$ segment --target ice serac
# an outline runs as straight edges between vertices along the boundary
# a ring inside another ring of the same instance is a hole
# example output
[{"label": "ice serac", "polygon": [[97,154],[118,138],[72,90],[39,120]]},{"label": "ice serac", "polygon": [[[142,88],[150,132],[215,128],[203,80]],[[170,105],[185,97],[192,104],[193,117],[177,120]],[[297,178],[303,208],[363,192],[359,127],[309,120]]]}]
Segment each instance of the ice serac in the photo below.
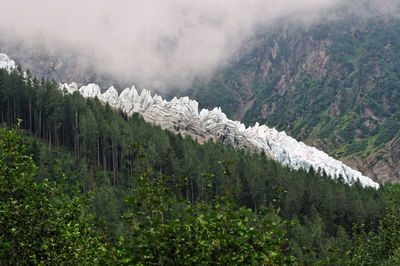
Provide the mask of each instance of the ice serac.
[{"label": "ice serac", "polygon": [[67,93],[72,94],[76,91],[78,91],[78,85],[75,83],[70,83],[72,84],[63,83],[65,84],[61,84],[59,88],[60,88],[60,89],[63,93]]},{"label": "ice serac", "polygon": [[211,140],[218,140],[252,152],[265,152],[267,156],[291,168],[309,170],[312,166],[315,170],[319,169],[334,178],[343,177],[345,182],[349,184],[359,180],[362,185],[378,188],[379,184],[323,152],[296,140],[285,133],[258,123],[254,126],[246,128],[244,124],[230,120],[218,107],[211,110],[204,109],[199,112],[197,102],[186,97],[180,98],[174,98],[170,101],[163,100],[159,95],[151,96],[150,91],[143,89],[140,95],[134,86],[123,90],[119,96],[116,90],[112,87],[102,94],[97,86],[91,85],[80,87],[79,92],[85,97],[97,97],[101,100],[107,102],[111,107],[119,108],[129,116],[138,112],[146,121],[172,131],[181,133],[183,135],[188,135],[200,142]]},{"label": "ice serac", "polygon": [[9,58],[6,54],[0,53],[0,69],[5,69],[9,71],[10,71],[16,68],[16,65],[14,61]]},{"label": "ice serac", "polygon": [[88,98],[93,98],[97,97],[99,100],[103,100],[103,97],[100,89],[98,85],[96,84],[91,83],[86,86],[82,86],[79,90],[83,97]]},{"label": "ice serac", "polygon": [[117,91],[112,85],[103,95],[103,100],[108,103],[111,107],[118,108],[120,107],[118,98],[119,96]]},{"label": "ice serac", "polygon": [[[183,135],[188,135],[200,142],[211,140],[218,140],[252,152],[265,152],[267,156],[291,168],[309,170],[312,166],[315,170],[321,169],[334,178],[342,176],[345,182],[351,184],[359,179],[361,185],[378,188],[379,184],[321,151],[297,141],[283,132],[279,132],[275,129],[257,123],[252,127],[248,127],[237,121],[229,120],[219,107],[209,110],[203,109],[199,112],[197,102],[186,97],[180,98],[174,98],[170,101],[163,100],[159,95],[151,96],[150,91],[143,89],[139,95],[135,87],[127,88],[119,94],[113,86],[102,94],[98,85],[92,84],[79,88],[75,82],[70,84],[60,84],[59,88],[65,93],[73,93],[77,91],[85,97],[92,98],[96,97],[114,108],[119,108],[129,116],[138,112],[146,121],[172,131],[181,133]],[[9,71],[15,68],[15,62],[6,55],[0,53],[0,67]]]}]

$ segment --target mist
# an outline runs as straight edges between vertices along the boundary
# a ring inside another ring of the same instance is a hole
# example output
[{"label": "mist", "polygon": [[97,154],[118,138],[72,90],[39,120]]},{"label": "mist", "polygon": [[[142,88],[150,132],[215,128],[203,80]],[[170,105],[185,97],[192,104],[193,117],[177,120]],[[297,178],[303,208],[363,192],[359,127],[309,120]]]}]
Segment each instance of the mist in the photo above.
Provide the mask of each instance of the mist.
[{"label": "mist", "polygon": [[0,33],[7,38],[20,38],[29,45],[42,45],[53,51],[73,51],[78,54],[82,64],[91,64],[98,70],[126,82],[136,83],[146,87],[165,88],[169,83],[179,87],[188,85],[195,76],[210,74],[233,54],[245,39],[250,37],[258,26],[266,27],[281,17],[295,17],[302,23],[311,23],[319,19],[320,13],[343,0],[204,0],[198,1],[176,0],[148,0],[144,1],[132,0],[107,1],[103,0],[71,0],[67,1],[51,0],[0,0],[2,9],[0,17]]}]

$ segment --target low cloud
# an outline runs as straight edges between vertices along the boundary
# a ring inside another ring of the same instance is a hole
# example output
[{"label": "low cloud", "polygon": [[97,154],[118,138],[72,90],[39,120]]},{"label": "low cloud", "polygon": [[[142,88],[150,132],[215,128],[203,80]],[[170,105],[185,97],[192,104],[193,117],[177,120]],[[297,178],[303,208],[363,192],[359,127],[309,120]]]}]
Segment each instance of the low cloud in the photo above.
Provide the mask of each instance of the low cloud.
[{"label": "low cloud", "polygon": [[[95,0],[71,0],[67,1],[55,0],[0,0],[2,8],[0,18],[0,31],[7,35],[20,38],[32,45],[41,44],[54,51],[62,47],[80,54],[98,69],[126,82],[136,82],[142,86],[162,88],[169,84],[186,85],[197,75],[207,75],[228,58],[239,46],[243,40],[251,35],[256,27],[269,25],[278,18],[294,16],[304,22],[309,22],[317,18],[322,11],[342,1],[340,0],[201,0],[196,1],[180,0],[119,0],[115,1]],[[388,3],[394,2],[385,0]],[[385,7],[390,8],[389,4]]]}]

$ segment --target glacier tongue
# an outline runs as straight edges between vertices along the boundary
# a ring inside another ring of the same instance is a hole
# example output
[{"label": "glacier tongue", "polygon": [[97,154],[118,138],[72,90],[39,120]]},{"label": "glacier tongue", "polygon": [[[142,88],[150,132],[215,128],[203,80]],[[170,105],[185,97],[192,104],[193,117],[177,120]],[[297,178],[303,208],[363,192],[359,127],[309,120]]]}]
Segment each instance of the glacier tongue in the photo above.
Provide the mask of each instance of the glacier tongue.
[{"label": "glacier tongue", "polygon": [[[379,188],[379,184],[321,151],[297,141],[283,132],[279,132],[275,129],[256,123],[254,127],[248,127],[237,121],[229,120],[219,107],[211,110],[202,109],[199,113],[197,102],[186,97],[180,98],[174,98],[169,102],[156,95],[152,97],[150,91],[143,89],[139,95],[134,86],[123,90],[119,95],[115,87],[110,87],[106,92],[102,93],[98,85],[92,84],[79,88],[75,82],[70,84],[60,84],[59,89],[66,93],[73,93],[77,91],[85,97],[96,98],[107,103],[113,108],[120,109],[129,116],[138,112],[146,121],[172,131],[179,132],[183,135],[188,135],[200,142],[204,142],[208,140],[218,140],[252,152],[259,152],[264,151],[271,158],[293,169],[304,169],[308,171],[311,167],[323,170],[329,175],[333,177],[343,176],[345,182],[351,184],[357,180],[364,186]],[[16,66],[14,61],[4,54],[0,53],[0,69],[13,70]]]},{"label": "glacier tongue", "polygon": [[[229,120],[219,107],[211,110],[202,109],[199,113],[197,102],[186,97],[180,98],[174,98],[169,102],[156,95],[152,97],[150,91],[145,89],[139,94],[134,86],[123,90],[119,96],[114,87],[109,88],[105,93],[101,94],[99,87],[93,83],[80,88],[79,92],[85,97],[96,97],[115,108],[119,108],[129,116],[138,112],[146,121],[172,131],[179,132],[183,135],[188,135],[200,142],[204,142],[210,139],[221,141],[252,152],[259,152],[264,151],[271,158],[293,169],[304,169],[308,171],[311,167],[323,170],[329,175],[336,178],[341,175],[346,183],[351,184],[358,179],[362,185],[378,188],[379,184],[339,161],[331,157],[324,152],[297,141],[283,132],[279,132],[275,129],[256,123],[254,127],[248,127],[237,121]],[[69,93],[77,90],[75,83],[70,84],[61,84],[59,88]]]}]

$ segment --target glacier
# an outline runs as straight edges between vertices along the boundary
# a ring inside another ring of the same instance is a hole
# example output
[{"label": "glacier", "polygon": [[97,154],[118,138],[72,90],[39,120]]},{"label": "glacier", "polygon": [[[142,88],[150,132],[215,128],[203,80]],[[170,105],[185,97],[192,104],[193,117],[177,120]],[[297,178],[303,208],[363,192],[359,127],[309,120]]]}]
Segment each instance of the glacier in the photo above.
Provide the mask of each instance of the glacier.
[{"label": "glacier", "polygon": [[198,104],[195,100],[191,100],[187,97],[177,98],[167,101],[157,94],[153,96],[149,90],[143,89],[140,94],[135,87],[127,88],[119,94],[115,88],[111,87],[103,93],[97,84],[89,84],[78,89],[76,83],[70,84],[61,84],[60,89],[65,93],[72,93],[78,90],[84,97],[97,98],[114,108],[120,109],[130,117],[134,112],[140,114],[145,121],[180,134],[189,136],[201,143],[210,140],[228,143],[251,152],[259,152],[264,151],[267,156],[293,169],[304,169],[308,172],[311,166],[316,170],[321,169],[334,178],[342,176],[347,184],[351,184],[358,180],[362,185],[378,188],[379,184],[366,177],[362,173],[347,166],[324,152],[300,142],[289,136],[284,131],[279,132],[275,129],[257,123],[252,127],[246,127],[242,122],[229,120],[219,107],[212,110],[203,109],[199,112]]},{"label": "glacier", "polygon": [[[76,83],[66,84],[60,84],[59,88],[64,94],[78,92],[85,98],[96,98],[116,109],[120,109],[130,117],[134,112],[140,114],[145,121],[182,135],[191,137],[201,143],[211,140],[218,141],[252,152],[259,152],[264,151],[268,157],[292,169],[303,169],[307,171],[312,167],[316,170],[320,169],[333,178],[343,177],[346,183],[351,184],[359,180],[364,187],[370,187],[379,188],[379,184],[375,182],[368,177],[330,156],[324,152],[300,142],[289,136],[283,131],[279,132],[275,129],[257,123],[253,126],[247,127],[242,122],[229,120],[219,107],[209,110],[203,109],[199,112],[198,104],[195,100],[191,100],[187,97],[175,98],[168,102],[156,93],[153,97],[149,90],[143,89],[140,94],[134,86],[125,89],[120,93],[112,86],[103,93],[98,85],[94,83],[79,87]],[[15,62],[11,60],[4,54],[0,54],[0,68],[5,68],[9,70],[15,68]]]}]

